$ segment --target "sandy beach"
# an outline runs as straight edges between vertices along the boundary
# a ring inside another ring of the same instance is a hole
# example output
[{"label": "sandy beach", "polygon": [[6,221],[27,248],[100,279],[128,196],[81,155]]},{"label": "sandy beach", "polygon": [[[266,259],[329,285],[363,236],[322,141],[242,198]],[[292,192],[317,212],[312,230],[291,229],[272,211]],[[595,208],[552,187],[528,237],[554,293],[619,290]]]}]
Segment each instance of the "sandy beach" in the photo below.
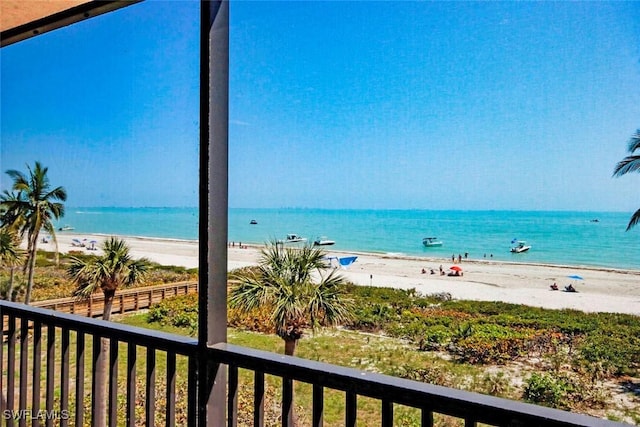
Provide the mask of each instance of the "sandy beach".
[{"label": "sandy beach", "polygon": [[[499,301],[557,309],[568,308],[591,312],[613,312],[640,315],[640,270],[629,270],[591,267],[512,263],[482,260],[463,260],[459,265],[465,274],[461,277],[439,276],[439,265],[446,271],[452,266],[451,260],[394,255],[332,251],[329,247],[326,252],[331,256],[358,255],[358,260],[347,269],[342,269],[342,275],[355,284],[404,288],[414,288],[425,294],[448,292],[456,299]],[[193,241],[132,237],[124,237],[130,247],[133,257],[146,257],[161,264],[193,268],[198,266],[198,244]],[[257,264],[260,247],[250,246],[242,249],[236,246],[228,250],[228,269],[232,269]],[[90,241],[96,241],[97,248],[107,236],[101,235],[82,235],[62,232],[57,235],[60,252],[77,250],[89,253],[100,253],[85,248],[72,246],[72,239],[78,239],[90,246]],[[573,283],[578,292],[570,293],[562,291],[568,283]],[[53,243],[39,243],[39,249],[54,250]],[[581,275],[585,280],[579,281],[570,279],[570,275]],[[558,283],[559,291],[549,290],[552,283]],[[436,274],[430,274],[430,269],[434,269]]]}]

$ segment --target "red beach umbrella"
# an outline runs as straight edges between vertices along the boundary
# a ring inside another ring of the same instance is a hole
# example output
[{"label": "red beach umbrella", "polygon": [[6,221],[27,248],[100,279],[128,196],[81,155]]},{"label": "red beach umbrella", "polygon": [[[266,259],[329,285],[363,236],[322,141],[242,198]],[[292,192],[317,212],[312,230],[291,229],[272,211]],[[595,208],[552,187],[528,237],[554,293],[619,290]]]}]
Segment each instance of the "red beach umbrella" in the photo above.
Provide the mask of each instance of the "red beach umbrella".
[{"label": "red beach umbrella", "polygon": [[454,265],[455,266],[450,267],[450,270],[457,271],[462,271],[462,268],[458,266]]}]

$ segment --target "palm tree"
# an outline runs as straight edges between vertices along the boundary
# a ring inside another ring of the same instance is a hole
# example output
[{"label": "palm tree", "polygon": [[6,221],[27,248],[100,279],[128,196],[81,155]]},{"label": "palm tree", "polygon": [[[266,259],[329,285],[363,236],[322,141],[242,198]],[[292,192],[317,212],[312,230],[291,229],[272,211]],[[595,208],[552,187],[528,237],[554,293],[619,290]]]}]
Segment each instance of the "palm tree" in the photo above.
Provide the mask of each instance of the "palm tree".
[{"label": "palm tree", "polygon": [[58,247],[52,220],[64,216],[64,202],[67,197],[66,190],[62,187],[56,187],[52,189],[47,175],[48,169],[36,161],[33,170],[27,164],[28,176],[17,170],[9,170],[5,172],[14,180],[12,188],[16,193],[5,192],[0,199],[0,203],[6,211],[6,218],[12,218],[13,224],[20,223],[20,237],[27,236],[27,256],[25,268],[28,273],[25,303],[30,304],[39,233],[43,229],[49,233]]},{"label": "palm tree", "polygon": [[[630,172],[640,172],[640,129],[638,129],[630,139],[628,145],[628,152],[632,154],[626,157],[616,165],[612,176],[619,177]],[[628,231],[640,222],[640,209],[638,209],[632,216],[626,229]],[[638,150],[639,154],[633,154]]]},{"label": "palm tree", "polygon": [[2,226],[0,229],[0,266],[7,266],[10,270],[10,277],[8,287],[6,294],[6,300],[13,301],[15,271],[15,267],[22,262],[23,252],[19,247],[20,243],[20,240],[15,233],[10,230],[9,227]]},{"label": "palm tree", "polygon": [[234,276],[235,282],[230,291],[229,305],[245,313],[267,305],[272,311],[271,320],[278,336],[285,341],[285,355],[294,355],[297,342],[303,335],[305,328],[329,325],[333,326],[350,318],[350,303],[344,296],[343,286],[346,280],[333,270],[326,274],[325,252],[307,245],[301,249],[287,248],[275,242],[270,242],[261,252],[261,256],[257,270],[245,270]]},{"label": "palm tree", "polygon": [[104,293],[104,305],[103,320],[110,320],[112,306],[115,294],[118,288],[139,284],[143,282],[150,263],[146,258],[135,260],[130,256],[130,250],[124,240],[111,236],[102,245],[103,255],[99,257],[93,257],[86,259],[80,259],[76,257],[71,257],[68,272],[77,288],[75,294],[82,298],[88,298],[99,289]]},{"label": "palm tree", "polygon": [[[68,272],[77,288],[75,294],[82,298],[88,298],[99,289],[104,293],[104,300],[103,319],[109,321],[115,294],[118,288],[142,283],[148,269],[149,261],[144,258],[135,260],[130,256],[129,249],[125,241],[116,237],[110,237],[102,245],[103,255],[99,257],[91,257],[85,260],[75,257],[71,258]],[[109,345],[107,339],[102,339],[100,343],[100,355],[96,369],[96,383],[105,385],[98,388],[94,398],[98,404],[96,410],[95,426],[102,427],[106,426],[106,395],[108,360]]]}]

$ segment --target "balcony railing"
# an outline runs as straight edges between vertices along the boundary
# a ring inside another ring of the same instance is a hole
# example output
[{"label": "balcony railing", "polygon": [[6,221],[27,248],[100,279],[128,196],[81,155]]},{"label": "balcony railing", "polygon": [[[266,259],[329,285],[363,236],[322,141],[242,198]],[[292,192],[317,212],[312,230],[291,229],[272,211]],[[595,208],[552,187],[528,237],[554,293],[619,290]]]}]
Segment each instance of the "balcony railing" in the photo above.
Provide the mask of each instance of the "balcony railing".
[{"label": "balcony railing", "polygon": [[[95,398],[100,383],[96,378],[99,364],[101,341],[109,342],[108,386],[106,407],[108,426],[155,426],[196,425],[198,387],[211,382],[198,380],[198,357],[200,350],[195,339],[7,302],[0,300],[0,324],[9,325],[2,332],[5,340],[0,348],[2,404],[0,412],[7,426],[46,425],[74,426],[95,425],[100,404]],[[378,401],[380,426],[394,426],[394,410],[399,404],[419,410],[422,426],[434,426],[434,413],[457,417],[465,427],[483,424],[499,426],[612,426],[621,424],[582,415],[403,379],[226,344],[218,344],[204,349],[209,363],[226,365],[228,369],[227,400],[227,426],[239,426],[238,391],[241,384],[240,371],[249,371],[252,385],[251,395],[250,426],[265,426],[265,376],[276,379],[281,388],[279,405],[281,426],[292,426],[294,419],[294,384],[305,383],[311,387],[310,422],[314,427],[323,425],[325,394],[329,391],[343,394],[344,426],[355,426],[358,421],[358,400],[362,398]],[[165,370],[157,372],[157,365],[167,365]],[[165,391],[158,392],[159,384]]]}]

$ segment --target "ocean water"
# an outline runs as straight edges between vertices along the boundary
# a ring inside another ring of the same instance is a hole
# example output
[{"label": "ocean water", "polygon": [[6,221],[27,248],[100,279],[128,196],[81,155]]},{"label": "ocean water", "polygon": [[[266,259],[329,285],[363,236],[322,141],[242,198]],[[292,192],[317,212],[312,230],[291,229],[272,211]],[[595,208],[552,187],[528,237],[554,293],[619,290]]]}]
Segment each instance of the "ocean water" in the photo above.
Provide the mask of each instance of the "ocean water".
[{"label": "ocean water", "polygon": [[[318,236],[326,236],[337,243],[326,250],[370,252],[449,258],[453,255],[468,253],[470,259],[491,259],[503,261],[541,263],[634,269],[640,269],[640,227],[625,233],[630,214],[605,212],[483,211],[377,210],[280,209],[252,209],[232,208],[229,212],[229,241],[261,244],[294,233],[306,237],[311,241]],[[68,208],[65,217],[57,223],[57,227],[68,224],[74,227],[76,233],[94,233],[196,240],[198,231],[198,208]],[[513,254],[508,251],[513,239],[524,240],[533,247],[528,253]],[[444,242],[442,247],[424,248],[421,238],[434,235]],[[251,225],[250,220],[256,220],[257,224]]]}]

